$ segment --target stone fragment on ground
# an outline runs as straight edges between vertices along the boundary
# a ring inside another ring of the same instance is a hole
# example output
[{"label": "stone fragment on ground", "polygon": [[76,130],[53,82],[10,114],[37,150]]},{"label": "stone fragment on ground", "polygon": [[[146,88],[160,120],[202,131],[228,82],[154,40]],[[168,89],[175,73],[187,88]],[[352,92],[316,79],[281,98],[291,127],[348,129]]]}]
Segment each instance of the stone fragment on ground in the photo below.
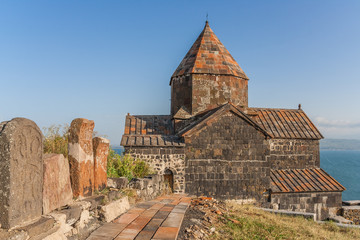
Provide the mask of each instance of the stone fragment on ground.
[{"label": "stone fragment on ground", "polygon": [[66,205],[72,201],[73,197],[70,180],[69,165],[68,160],[61,154],[44,154],[44,174],[43,197],[43,214],[46,214],[56,209]]},{"label": "stone fragment on ground", "polygon": [[130,207],[129,201],[127,196],[109,203],[103,206],[101,206],[101,210],[100,213],[103,218],[104,221],[106,222],[110,222],[114,220],[114,219],[122,214],[127,211]]},{"label": "stone fragment on ground", "polygon": [[0,123],[0,166],[1,164],[0,173],[0,224],[2,228],[12,228],[26,224],[40,218],[42,214],[43,178],[43,155],[42,134],[39,128],[33,121],[23,118],[15,118],[10,121]]}]

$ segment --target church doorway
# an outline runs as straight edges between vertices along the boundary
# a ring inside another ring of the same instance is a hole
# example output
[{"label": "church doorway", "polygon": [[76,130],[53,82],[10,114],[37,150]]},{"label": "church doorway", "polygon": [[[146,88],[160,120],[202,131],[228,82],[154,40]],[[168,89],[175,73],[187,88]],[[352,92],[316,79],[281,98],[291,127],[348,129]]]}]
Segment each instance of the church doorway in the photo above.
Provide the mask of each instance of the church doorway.
[{"label": "church doorway", "polygon": [[165,184],[166,182],[169,186],[172,192],[173,192],[174,188],[173,190],[173,173],[170,169],[166,169],[164,173],[164,178]]}]

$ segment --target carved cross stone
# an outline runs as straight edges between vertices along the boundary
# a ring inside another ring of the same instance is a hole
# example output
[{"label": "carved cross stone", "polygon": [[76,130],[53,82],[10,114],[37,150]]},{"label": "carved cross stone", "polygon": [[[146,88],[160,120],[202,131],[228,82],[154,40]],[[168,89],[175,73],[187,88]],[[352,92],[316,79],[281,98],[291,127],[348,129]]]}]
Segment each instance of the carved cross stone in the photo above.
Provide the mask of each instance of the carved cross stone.
[{"label": "carved cross stone", "polygon": [[0,123],[0,223],[3,228],[11,228],[28,223],[40,217],[42,213],[43,179],[43,163],[42,156],[43,152],[42,139],[42,134],[39,128],[33,121],[23,118],[15,118],[10,121]]},{"label": "carved cross stone", "polygon": [[70,126],[69,133],[70,131],[69,140],[69,151],[70,175],[73,193],[74,197],[81,196],[91,196],[93,192],[94,188],[94,165],[93,152],[92,137],[94,126],[94,121],[89,120],[81,118],[77,118],[72,121]]},{"label": "carved cross stone", "polygon": [[102,190],[107,187],[107,159],[109,152],[109,147],[110,141],[107,139],[100,137],[95,137],[93,140],[94,162],[94,179],[95,181],[94,186],[95,190],[101,191]]}]

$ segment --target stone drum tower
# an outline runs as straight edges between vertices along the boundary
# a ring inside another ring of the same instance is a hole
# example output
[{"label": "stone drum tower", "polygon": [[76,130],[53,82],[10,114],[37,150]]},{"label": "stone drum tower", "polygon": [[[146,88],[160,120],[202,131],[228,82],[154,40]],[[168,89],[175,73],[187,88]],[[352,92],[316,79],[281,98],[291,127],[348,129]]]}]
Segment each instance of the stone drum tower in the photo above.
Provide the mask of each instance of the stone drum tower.
[{"label": "stone drum tower", "polygon": [[180,64],[173,74],[170,81],[171,89],[171,114],[176,119],[185,119],[203,112],[220,106],[228,102],[232,102],[237,107],[248,107],[248,78],[244,72],[225,47],[219,40],[210,27],[206,20],[205,27]]}]

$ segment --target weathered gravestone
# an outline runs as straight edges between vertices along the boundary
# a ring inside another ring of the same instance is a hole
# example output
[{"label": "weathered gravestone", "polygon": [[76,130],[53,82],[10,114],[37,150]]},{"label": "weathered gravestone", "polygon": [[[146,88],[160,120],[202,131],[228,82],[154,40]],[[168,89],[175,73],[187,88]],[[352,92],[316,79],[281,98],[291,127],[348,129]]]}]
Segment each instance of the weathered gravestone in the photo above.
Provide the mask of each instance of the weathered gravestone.
[{"label": "weathered gravestone", "polygon": [[100,191],[107,187],[107,159],[109,151],[109,144],[110,144],[109,140],[101,137],[95,137],[93,140],[94,163],[94,189]]},{"label": "weathered gravestone", "polygon": [[60,207],[68,204],[72,201],[73,195],[71,187],[70,179],[69,164],[68,160],[61,154],[44,154],[44,174],[43,197],[43,213],[46,214]]},{"label": "weathered gravestone", "polygon": [[92,137],[94,125],[94,121],[89,120],[81,118],[77,118],[72,121],[70,126],[69,133],[69,145],[68,154],[70,166],[70,175],[73,193],[75,197],[80,196],[91,196],[93,191],[94,179],[94,165],[93,152]]},{"label": "weathered gravestone", "polygon": [[0,223],[2,228],[12,228],[16,226],[22,225],[38,218],[42,215],[43,177],[43,163],[42,156],[43,152],[42,139],[42,134],[39,128],[33,121],[23,118],[15,118],[10,121],[0,123]]}]

